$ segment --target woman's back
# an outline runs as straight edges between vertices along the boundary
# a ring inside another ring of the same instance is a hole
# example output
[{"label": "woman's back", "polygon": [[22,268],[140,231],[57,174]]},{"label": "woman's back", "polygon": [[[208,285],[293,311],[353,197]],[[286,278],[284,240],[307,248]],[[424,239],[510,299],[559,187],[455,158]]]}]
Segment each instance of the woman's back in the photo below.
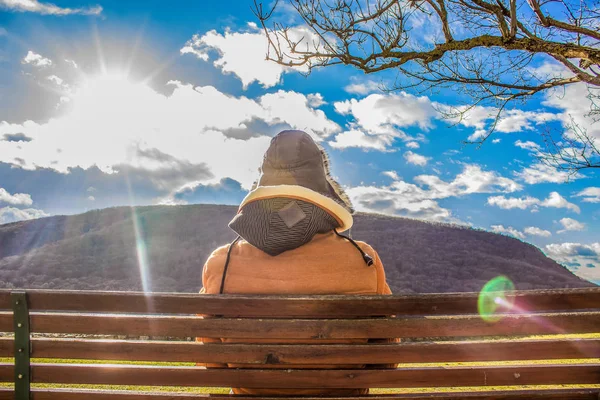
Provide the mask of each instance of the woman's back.
[{"label": "woman's back", "polygon": [[[204,265],[202,294],[300,294],[304,295],[347,294],[361,295],[392,294],[385,280],[383,266],[376,252],[367,244],[355,241],[339,233],[350,230],[353,220],[351,203],[329,173],[327,157],[309,135],[300,131],[284,131],[274,137],[263,161],[260,178],[240,206],[238,213],[228,226],[239,235],[233,243],[215,250]],[[296,389],[234,389],[234,393],[263,395],[274,394],[338,395],[367,393],[367,389],[304,390]],[[301,343],[287,338],[245,341],[241,339],[199,338],[202,342],[255,343]],[[269,365],[268,368],[323,368],[319,365],[291,365],[279,366]],[[207,367],[228,367],[225,365],[207,365]],[[351,368],[357,366],[334,366],[340,368]],[[229,364],[229,367],[249,367]],[[328,343],[346,343],[338,340]],[[360,344],[362,340],[349,340]]]}]

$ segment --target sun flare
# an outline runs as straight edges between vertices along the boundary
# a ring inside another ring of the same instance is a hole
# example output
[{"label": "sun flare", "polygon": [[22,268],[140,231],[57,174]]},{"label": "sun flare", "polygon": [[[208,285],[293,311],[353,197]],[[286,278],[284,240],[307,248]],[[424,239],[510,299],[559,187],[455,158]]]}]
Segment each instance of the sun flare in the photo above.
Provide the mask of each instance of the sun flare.
[{"label": "sun flare", "polygon": [[[126,73],[117,72],[115,73],[105,73],[91,77],[85,79],[81,86],[73,96],[74,111],[87,120],[95,119],[100,124],[107,121],[111,124],[116,123],[127,128],[132,131],[136,128],[136,119],[131,117],[139,110],[147,110],[147,106],[154,93],[149,87],[142,82],[133,82]],[[151,290],[149,277],[150,271],[145,241],[138,221],[138,217],[135,208],[135,197],[127,176],[126,177],[129,190],[129,200],[131,208],[134,233],[136,240],[136,253],[143,292],[147,292]]]},{"label": "sun flare", "polygon": [[86,78],[74,94],[72,99],[75,107],[80,108],[88,108],[97,112],[109,111],[122,112],[124,105],[129,104],[133,101],[135,105],[143,102],[148,96],[149,88],[143,83],[133,82],[126,73],[111,73],[98,75]]}]

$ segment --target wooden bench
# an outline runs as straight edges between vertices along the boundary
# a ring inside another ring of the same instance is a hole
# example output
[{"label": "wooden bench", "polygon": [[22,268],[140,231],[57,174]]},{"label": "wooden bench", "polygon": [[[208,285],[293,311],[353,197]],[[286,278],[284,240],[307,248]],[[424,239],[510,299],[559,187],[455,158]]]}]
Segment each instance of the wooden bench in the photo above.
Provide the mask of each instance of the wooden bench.
[{"label": "wooden bench", "polygon": [[[194,387],[303,388],[398,388],[398,394],[370,394],[369,399],[542,399],[579,400],[600,398],[600,288],[567,290],[514,292],[508,298],[515,305],[497,322],[486,322],[477,314],[477,293],[394,296],[274,296],[159,294],[30,290],[26,291],[0,291],[0,332],[8,332],[0,340],[0,356],[5,358],[0,366],[0,399],[69,400],[95,400],[118,399],[144,400],[191,399],[208,396],[200,393],[174,393],[82,388],[82,384],[165,386],[187,389]],[[321,344],[303,345],[269,344],[201,344],[190,340],[197,336],[207,337],[327,339],[400,337],[403,341],[397,344]],[[398,369],[267,369],[274,364],[316,364],[345,364],[401,363]],[[207,369],[195,366],[195,362],[232,363],[265,366],[258,369]],[[110,360],[192,363],[188,365],[110,364]],[[60,364],[37,359],[30,363],[29,357],[39,359],[68,359]],[[198,313],[224,316],[220,318],[200,319]],[[115,335],[113,339],[101,339],[99,335]],[[233,396],[222,394],[213,398],[225,399]],[[94,364],[74,360],[95,360]]]}]

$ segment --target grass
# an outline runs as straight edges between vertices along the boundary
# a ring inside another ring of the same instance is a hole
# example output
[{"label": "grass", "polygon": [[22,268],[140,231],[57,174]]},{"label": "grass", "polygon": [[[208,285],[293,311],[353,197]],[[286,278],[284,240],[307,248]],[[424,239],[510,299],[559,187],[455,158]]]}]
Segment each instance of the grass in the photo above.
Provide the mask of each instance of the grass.
[{"label": "grass", "polygon": [[[600,389],[600,384],[586,385],[537,385],[474,387],[404,388],[374,388],[370,390],[371,394],[392,394],[403,393],[407,394],[430,393],[474,392],[483,392],[500,390],[505,391],[535,389],[539,390],[562,389]],[[119,385],[97,385],[75,384],[31,384],[32,389],[80,389],[132,391],[169,393],[223,394],[229,394],[230,388],[205,387],[174,387]],[[11,388],[13,383],[0,383],[0,388]]]}]

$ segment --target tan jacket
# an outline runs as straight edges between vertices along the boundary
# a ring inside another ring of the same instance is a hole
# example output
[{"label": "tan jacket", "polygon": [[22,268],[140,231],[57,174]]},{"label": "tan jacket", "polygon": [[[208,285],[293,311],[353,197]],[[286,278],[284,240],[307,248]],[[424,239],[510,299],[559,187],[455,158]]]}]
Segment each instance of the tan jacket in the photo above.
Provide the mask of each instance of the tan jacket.
[{"label": "tan jacket", "polygon": [[[357,241],[362,250],[372,257],[374,261],[373,266],[367,266],[360,253],[347,241],[331,232],[317,235],[307,244],[274,257],[267,254],[242,240],[237,242],[232,250],[224,290],[224,294],[302,294],[311,295],[344,294],[368,295],[381,294],[391,294],[381,260],[375,250],[366,243]],[[200,293],[213,294],[219,293],[228,247],[228,245],[219,248],[213,252],[205,264],[203,272],[203,287]],[[367,390],[357,390],[337,389],[333,390],[279,389],[246,389],[234,388],[233,392],[237,394],[282,395],[290,394],[305,395],[334,395],[367,393]],[[207,338],[197,338],[202,342],[218,342],[237,343],[250,342],[250,340]],[[297,366],[285,365],[278,368],[323,368],[323,366]],[[314,340],[296,341],[286,339],[285,343],[314,343]],[[251,340],[254,343],[283,342],[275,339],[269,340]],[[348,341],[337,340],[331,343],[347,343]],[[222,367],[226,366],[213,364],[206,367]],[[267,368],[264,366],[258,366],[254,368]],[[351,342],[361,342],[359,339]],[[236,364],[228,367],[238,367]]]}]

